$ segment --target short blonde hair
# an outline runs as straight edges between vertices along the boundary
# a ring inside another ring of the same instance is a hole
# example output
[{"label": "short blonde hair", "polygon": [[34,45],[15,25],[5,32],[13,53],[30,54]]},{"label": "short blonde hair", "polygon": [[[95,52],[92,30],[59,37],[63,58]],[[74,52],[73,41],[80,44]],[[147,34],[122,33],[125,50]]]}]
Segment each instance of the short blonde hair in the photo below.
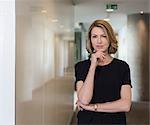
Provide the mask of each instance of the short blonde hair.
[{"label": "short blonde hair", "polygon": [[91,25],[89,28],[88,35],[87,46],[86,48],[89,53],[92,54],[94,49],[92,46],[91,39],[91,32],[94,27],[99,27],[103,29],[106,35],[108,40],[110,43],[108,50],[108,53],[111,54],[115,54],[117,50],[118,46],[118,42],[116,38],[115,34],[111,26],[107,21],[101,20],[95,20]]}]

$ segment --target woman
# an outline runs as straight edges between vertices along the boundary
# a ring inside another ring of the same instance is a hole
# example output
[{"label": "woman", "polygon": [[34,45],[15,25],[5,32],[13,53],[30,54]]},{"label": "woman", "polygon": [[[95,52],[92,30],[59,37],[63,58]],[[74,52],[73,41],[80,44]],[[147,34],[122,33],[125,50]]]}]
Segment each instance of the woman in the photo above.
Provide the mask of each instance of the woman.
[{"label": "woman", "polygon": [[130,71],[129,66],[126,62],[112,57],[111,54],[116,53],[117,49],[117,41],[113,30],[110,24],[103,20],[97,20],[92,23],[89,29],[88,36],[88,45],[87,50],[92,55],[90,59],[79,62],[75,65],[75,71],[77,96],[78,98],[77,104],[79,111],[77,116],[78,120],[78,125],[99,125],[103,124],[107,125],[116,124],[125,125],[126,121],[125,112],[129,112],[131,105],[131,86],[132,88],[130,77]]}]

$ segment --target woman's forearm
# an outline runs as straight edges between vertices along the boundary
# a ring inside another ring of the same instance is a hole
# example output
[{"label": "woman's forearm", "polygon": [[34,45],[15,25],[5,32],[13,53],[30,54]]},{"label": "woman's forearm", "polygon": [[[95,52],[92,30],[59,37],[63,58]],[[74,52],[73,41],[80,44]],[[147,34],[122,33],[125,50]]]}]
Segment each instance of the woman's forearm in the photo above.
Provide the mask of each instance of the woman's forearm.
[{"label": "woman's forearm", "polygon": [[[84,105],[80,103],[79,104],[83,109],[92,111],[101,112],[111,112],[109,113],[114,112],[126,112],[130,111],[131,104],[131,100],[127,99],[120,99],[115,101],[103,103],[98,103],[94,104]],[[95,106],[96,104],[96,108],[95,110]]]},{"label": "woman's forearm", "polygon": [[89,104],[91,100],[93,95],[94,81],[95,67],[90,66],[87,76],[84,82],[82,87],[80,89],[78,93],[78,98],[81,103],[85,105]]},{"label": "woman's forearm", "polygon": [[97,111],[100,112],[126,112],[130,111],[131,103],[131,101],[127,99],[120,99],[115,101],[103,103],[99,104],[97,104]]}]

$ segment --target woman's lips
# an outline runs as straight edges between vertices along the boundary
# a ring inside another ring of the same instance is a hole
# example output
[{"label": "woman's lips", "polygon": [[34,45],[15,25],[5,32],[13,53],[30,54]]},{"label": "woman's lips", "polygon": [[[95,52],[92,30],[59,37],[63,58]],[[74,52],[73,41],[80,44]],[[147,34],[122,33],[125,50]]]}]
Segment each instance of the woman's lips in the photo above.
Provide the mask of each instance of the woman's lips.
[{"label": "woman's lips", "polygon": [[101,45],[96,45],[97,48],[103,48],[103,46]]}]

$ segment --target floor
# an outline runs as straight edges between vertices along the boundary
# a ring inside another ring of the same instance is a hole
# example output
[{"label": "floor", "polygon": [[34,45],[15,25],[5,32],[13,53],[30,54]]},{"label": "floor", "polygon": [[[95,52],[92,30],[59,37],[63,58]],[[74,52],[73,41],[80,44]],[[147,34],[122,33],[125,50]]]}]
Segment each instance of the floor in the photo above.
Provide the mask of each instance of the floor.
[{"label": "floor", "polygon": [[58,77],[50,80],[34,90],[33,89],[32,96],[32,100],[22,101],[16,101],[16,125],[65,125],[69,124],[69,123],[68,119],[72,119],[71,118],[73,111],[72,112],[73,107],[72,102],[73,104],[73,96],[72,96],[74,91],[73,84],[73,77],[71,76],[64,77],[66,76],[62,77]]},{"label": "floor", "polygon": [[[150,125],[149,112],[150,111],[149,107],[149,103],[147,102],[133,102],[132,105],[131,110],[130,112],[126,114],[127,118],[127,125]],[[76,113],[75,112],[73,119],[72,118],[72,123],[69,125],[76,125],[76,119],[77,121],[76,117]]]}]

